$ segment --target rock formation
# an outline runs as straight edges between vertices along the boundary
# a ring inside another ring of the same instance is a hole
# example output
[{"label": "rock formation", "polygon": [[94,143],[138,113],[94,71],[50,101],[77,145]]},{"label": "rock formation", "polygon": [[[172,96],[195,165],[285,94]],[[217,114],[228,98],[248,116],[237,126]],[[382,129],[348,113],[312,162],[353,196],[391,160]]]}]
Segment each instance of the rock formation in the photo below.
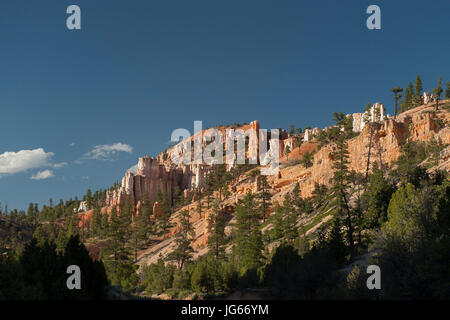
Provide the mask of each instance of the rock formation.
[{"label": "rock formation", "polygon": [[[390,118],[378,123],[373,142],[375,148],[382,147],[381,160],[385,165],[390,165],[397,160],[401,153],[401,146],[405,141],[409,129],[408,139],[415,141],[429,141],[432,137],[444,144],[450,144],[450,128],[446,127],[439,130],[438,123],[438,117],[431,112],[432,108],[419,107],[400,114],[396,120]],[[298,179],[302,192],[302,196],[307,197],[311,196],[315,183],[329,184],[330,173],[333,172],[332,165],[332,155],[335,145],[328,145],[321,148],[314,156],[314,165],[298,174]],[[367,160],[367,149],[370,134],[368,127],[364,127],[360,135],[348,141],[349,159],[349,169],[359,172],[365,172]],[[371,158],[371,163],[380,160],[376,150]],[[444,122],[449,120],[450,115],[446,112],[441,118]]]},{"label": "rock formation", "polygon": [[[154,158],[147,156],[138,159],[136,174],[128,170],[122,180],[119,188],[111,191],[107,191],[106,198],[106,206],[120,205],[128,196],[132,199],[136,205],[143,200],[145,194],[150,201],[155,201],[159,190],[168,194],[169,199],[173,199],[174,194],[176,190],[184,193],[186,197],[193,188],[204,188],[205,184],[206,176],[209,170],[213,170],[216,166],[202,163],[197,165],[194,161],[189,164],[180,163],[176,164],[172,161],[181,148],[181,144],[190,143],[193,151],[195,139],[202,139],[201,145],[203,151],[209,141],[205,137],[207,130],[202,130],[203,135],[200,137],[200,132],[181,142]],[[259,159],[259,154],[260,138],[259,134],[260,126],[258,121],[254,121],[249,124],[235,129],[240,129],[249,137],[246,158],[257,165]],[[216,129],[222,134],[224,144],[228,133],[224,127]],[[288,134],[284,131],[280,134],[284,139],[288,139]],[[229,169],[237,163],[235,154],[233,164],[229,165]],[[269,145],[270,135],[267,136],[268,142],[260,141]],[[238,138],[234,136],[233,140],[236,141]],[[291,138],[290,143],[294,143]],[[194,160],[193,155],[190,160]]]},{"label": "rock formation", "polygon": [[352,127],[354,132],[361,132],[367,122],[379,122],[383,121],[386,117],[386,111],[383,104],[377,102],[367,111],[363,113],[354,113],[349,116],[352,118]]},{"label": "rock formation", "polygon": [[[444,124],[450,122],[450,114],[444,107],[436,113],[432,105],[418,107],[401,113],[395,118],[386,117],[383,104],[376,104],[366,113],[351,114],[353,130],[361,133],[348,141],[349,161],[349,169],[364,173],[367,165],[367,148],[371,131],[368,126],[364,126],[364,117],[373,123],[373,152],[369,164],[380,161],[385,165],[392,165],[401,154],[401,147],[407,138],[414,141],[428,141],[433,138],[444,144],[450,144],[450,128]],[[145,194],[151,200],[156,200],[156,193],[160,189],[172,197],[177,187],[187,196],[192,189],[205,183],[206,173],[213,167],[197,164],[175,165],[171,160],[174,147],[154,158],[144,157],[139,159],[136,173],[127,172],[123,178],[120,188],[107,193],[107,206],[113,206],[118,204],[130,195],[138,206]],[[312,166],[307,168],[303,165],[293,162],[286,166],[282,166],[268,178],[273,204],[283,202],[285,194],[292,191],[298,181],[302,197],[311,197],[316,183],[328,185],[333,174],[333,154],[336,147],[333,143],[325,145],[320,148],[317,140],[311,138],[320,133],[318,128],[305,131],[304,142],[297,148],[297,139],[301,139],[301,135],[289,135],[283,131],[278,142],[267,135],[267,141],[258,141],[269,146],[269,150],[276,150],[282,158],[287,145],[292,149],[288,159],[301,159],[303,154],[315,151]],[[175,226],[158,242],[140,253],[139,264],[144,265],[157,262],[161,254],[165,258],[175,247],[175,234],[179,229],[179,211],[188,209],[195,231],[195,237],[191,244],[195,251],[194,259],[207,252],[208,228],[207,218],[212,209],[208,208],[206,199],[202,199],[202,215],[197,212],[197,200],[175,209],[170,220]],[[243,198],[248,191],[258,192],[258,184],[250,173],[245,173],[229,184],[230,196],[223,199],[224,208],[233,207]],[[450,170],[450,146],[441,152],[441,158],[435,168]],[[156,201],[153,206],[153,217],[157,218],[161,213],[161,206]],[[81,223],[91,218],[93,209],[81,215]],[[241,127],[244,131],[249,128],[259,128],[259,123],[255,121],[250,124]],[[225,135],[225,128],[218,128],[221,132]],[[231,213],[228,220],[232,221],[233,217]],[[104,207],[102,213],[109,209]],[[231,228],[228,224],[227,231]],[[379,112],[375,112],[377,107]]]},{"label": "rock formation", "polygon": [[123,202],[127,197],[131,197],[136,204],[144,198],[145,194],[150,201],[155,201],[159,190],[166,193],[171,200],[177,187],[181,190],[187,188],[190,174],[189,167],[181,168],[170,168],[168,169],[155,158],[147,156],[139,158],[137,171],[136,175],[129,171],[123,177],[120,188],[113,191],[108,191],[106,197],[106,203],[108,206],[117,205]]},{"label": "rock formation", "polygon": [[[368,129],[364,124],[370,121],[377,124],[373,143],[375,149],[380,145],[383,151],[380,158],[374,154],[371,160],[390,164],[397,159],[400,154],[400,147],[409,129],[410,139],[425,141],[436,135],[437,126],[436,117],[432,112],[425,112],[418,108],[401,113],[394,119],[386,116],[385,109],[382,103],[376,103],[366,112],[347,115],[352,121],[354,132],[361,132],[358,136],[348,141],[350,156],[350,168],[358,172],[365,172],[367,160],[365,152],[369,137]],[[146,156],[139,159],[136,173],[127,172],[123,178],[121,185],[118,189],[107,192],[106,205],[110,206],[117,205],[124,201],[127,196],[131,197],[136,205],[146,196],[151,201],[155,201],[159,189],[167,194],[171,200],[176,190],[183,192],[186,198],[195,187],[204,188],[207,173],[216,167],[205,164],[174,164],[171,159],[177,147],[175,146],[153,158]],[[285,130],[281,131],[277,144],[268,134],[267,141],[259,141],[263,136],[256,134],[260,128],[259,121],[254,121],[249,124],[235,129],[252,130],[246,134],[250,137],[246,155],[247,159],[252,158],[258,158],[260,143],[265,144],[271,150],[278,148],[277,152],[280,158],[286,160],[285,147],[289,146],[291,153],[288,159],[301,159],[302,153],[298,150],[306,150],[313,151],[317,146],[309,141],[320,133],[320,128],[306,129],[303,136],[304,143],[301,148],[297,148],[297,141],[302,137],[297,135],[290,136]],[[332,167],[332,161],[333,145],[327,145],[315,153],[312,167],[305,169],[297,176],[296,181],[301,182],[302,196],[310,196],[315,183],[328,184]],[[441,131],[439,138],[442,143],[449,143],[448,127]],[[284,173],[280,173],[277,184],[286,184]],[[227,136],[226,127],[216,128],[222,133],[224,143]],[[191,141],[199,137],[198,133],[187,139]],[[236,155],[234,161],[227,169],[231,169],[236,163]],[[203,138],[202,148],[206,147],[207,143]],[[266,157],[274,152],[267,152]]]},{"label": "rock formation", "polygon": [[422,98],[424,104],[427,104],[432,103],[436,101],[435,97],[428,91],[426,92],[424,92]]}]

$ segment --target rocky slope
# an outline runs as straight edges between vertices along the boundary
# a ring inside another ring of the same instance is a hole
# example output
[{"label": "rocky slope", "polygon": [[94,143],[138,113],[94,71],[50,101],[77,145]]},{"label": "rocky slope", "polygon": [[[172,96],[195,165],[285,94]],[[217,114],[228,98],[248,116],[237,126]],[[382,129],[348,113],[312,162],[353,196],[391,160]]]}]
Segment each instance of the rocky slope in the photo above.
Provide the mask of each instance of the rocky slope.
[{"label": "rocky slope", "polygon": [[[359,172],[365,172],[367,165],[367,148],[373,127],[372,137],[373,153],[369,162],[381,161],[384,165],[391,166],[401,154],[400,147],[408,139],[415,141],[429,141],[433,138],[445,145],[450,145],[450,114],[449,110],[450,100],[440,102],[444,106],[435,112],[433,103],[421,106],[400,114],[396,118],[388,116],[372,117],[372,126],[362,125],[359,119],[364,118],[359,114],[348,115],[353,118],[353,130],[361,133],[348,141],[350,169]],[[299,135],[290,135],[284,132],[280,135],[279,148],[281,167],[278,175],[268,176],[272,197],[272,203],[281,202],[285,194],[291,191],[298,181],[303,197],[310,197],[316,183],[328,184],[333,172],[332,165],[332,155],[336,145],[330,144],[320,147],[316,137],[320,130],[316,128]],[[154,158],[147,157],[139,158],[137,173],[127,172],[122,180],[121,187],[107,195],[107,206],[101,210],[105,215],[113,205],[118,205],[127,196],[131,196],[137,208],[145,193],[151,201],[155,200],[158,189],[166,191],[171,198],[177,187],[187,193],[197,186],[203,186],[207,170],[212,169],[205,165],[175,165],[170,161],[174,147]],[[198,213],[198,201],[189,203],[173,214],[171,219],[175,226],[162,238],[156,239],[155,244],[139,252],[138,265],[155,263],[160,256],[165,256],[172,251],[175,245],[173,236],[178,230],[178,217],[181,210],[186,209],[190,211],[196,235],[192,245],[196,252],[195,257],[207,253],[207,219],[210,212],[206,204],[206,200],[202,200],[202,213]],[[230,196],[223,201],[224,207],[228,208],[228,221],[233,222],[232,208],[250,190],[254,192],[258,191],[256,181],[248,171],[229,184]],[[314,232],[320,224],[325,222],[331,217],[324,211],[299,221],[299,225],[308,226],[307,234]],[[442,153],[438,164],[435,168],[450,171],[450,151],[448,146]],[[312,167],[306,168],[297,161],[304,153],[315,151]],[[82,223],[90,219],[93,210],[79,213]],[[259,123],[255,121],[249,125],[240,127],[245,130],[249,128],[259,129]],[[304,140],[300,147],[295,147],[298,139]],[[286,146],[290,147],[292,153],[285,154]],[[196,134],[189,139],[194,142]],[[225,128],[219,128],[220,132],[225,132]]]}]

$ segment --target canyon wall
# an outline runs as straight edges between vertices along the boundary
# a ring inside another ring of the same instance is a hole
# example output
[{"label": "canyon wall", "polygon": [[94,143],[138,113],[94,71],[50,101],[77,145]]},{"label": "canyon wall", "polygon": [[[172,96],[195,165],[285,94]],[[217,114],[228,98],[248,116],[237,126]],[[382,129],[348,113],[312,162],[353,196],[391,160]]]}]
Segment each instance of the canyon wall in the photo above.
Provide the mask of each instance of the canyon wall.
[{"label": "canyon wall", "polygon": [[[448,126],[440,127],[439,123],[448,123],[450,120],[449,112],[440,112],[436,114],[432,105],[428,105],[409,110],[401,114],[395,119],[392,117],[385,118],[384,120],[372,123],[374,129],[370,162],[370,166],[375,162],[381,162],[385,165],[390,166],[398,159],[401,154],[401,147],[407,140],[418,141],[428,141],[433,138],[445,145],[450,143],[450,129]],[[295,177],[300,184],[303,197],[310,197],[314,188],[315,183],[328,185],[332,176],[333,169],[332,168],[333,156],[336,146],[332,144],[322,147],[314,156],[314,162],[313,166],[307,169],[299,168],[299,172]],[[367,166],[367,156],[370,137],[370,127],[365,125],[359,135],[348,141],[349,161],[349,169],[358,172],[365,173]]]},{"label": "canyon wall", "polygon": [[[353,131],[360,132],[358,136],[348,141],[350,169],[359,172],[365,172],[367,165],[367,147],[369,143],[371,127],[373,128],[371,164],[376,161],[388,166],[398,159],[401,153],[401,145],[408,139],[419,141],[426,141],[434,137],[445,144],[450,142],[449,128],[439,128],[438,123],[440,116],[444,122],[449,120],[447,112],[436,114],[431,104],[409,110],[400,114],[395,118],[386,116],[384,106],[376,102],[368,112],[348,115],[353,124]],[[202,139],[202,151],[210,141],[204,137],[209,135],[208,130],[204,130],[195,134],[164,152],[153,158],[146,156],[139,159],[136,173],[128,172],[124,175],[120,188],[107,192],[106,206],[117,205],[124,201],[127,196],[131,197],[136,205],[147,195],[149,201],[155,201],[159,190],[167,193],[168,197],[172,199],[176,190],[183,191],[186,195],[196,187],[204,188],[206,176],[209,170],[213,170],[216,166],[205,164],[174,164],[172,158],[182,144],[188,142],[193,151],[195,139]],[[311,196],[315,183],[328,184],[332,174],[332,164],[335,145],[331,144],[323,147],[315,153],[313,164],[309,169],[299,165],[295,170],[301,173],[292,176],[282,173],[283,178],[277,183],[286,185],[295,180],[301,184],[302,196],[307,197]],[[284,161],[301,158],[302,154],[299,150],[306,150],[310,140],[321,132],[319,128],[305,130],[303,134],[289,135],[285,130],[281,131],[278,142],[280,161]],[[249,134],[249,146],[246,152],[246,159],[258,159],[259,143],[260,136],[254,133],[258,132],[260,128],[259,121],[254,121],[249,124],[231,128],[235,130],[241,129]],[[224,144],[228,133],[225,131],[231,127],[214,128],[222,135]],[[297,148],[297,140],[304,140],[303,147]],[[269,133],[266,141],[261,141],[269,146],[271,138]],[[286,146],[288,146],[292,154],[286,155]],[[227,165],[228,169],[234,167],[235,163]],[[371,122],[371,126],[366,125]]]},{"label": "canyon wall", "polygon": [[[158,190],[167,193],[169,199],[172,200],[176,190],[185,191],[185,195],[196,187],[204,188],[208,171],[214,169],[215,165],[201,164],[194,164],[194,140],[201,139],[202,150],[215,138],[209,139],[211,135],[211,129],[207,129],[193,135],[187,139],[170,148],[166,151],[161,153],[155,158],[147,156],[139,158],[136,173],[127,170],[119,188],[111,191],[107,191],[106,198],[106,205],[111,206],[118,205],[124,202],[127,197],[131,198],[135,205],[142,201],[145,194],[150,201],[156,201]],[[249,124],[234,128],[227,128],[230,129],[241,130],[249,136],[249,146],[246,152],[246,158],[258,162],[259,142],[259,137],[258,133],[260,128],[258,121],[254,121]],[[182,163],[176,164],[172,161],[183,147],[187,148],[191,147],[192,155],[191,159],[193,163],[187,164]],[[222,135],[224,144],[227,134],[226,127],[215,128]],[[227,165],[229,170],[235,165],[236,159],[234,156],[234,163]],[[284,134],[286,139],[288,134]]]}]

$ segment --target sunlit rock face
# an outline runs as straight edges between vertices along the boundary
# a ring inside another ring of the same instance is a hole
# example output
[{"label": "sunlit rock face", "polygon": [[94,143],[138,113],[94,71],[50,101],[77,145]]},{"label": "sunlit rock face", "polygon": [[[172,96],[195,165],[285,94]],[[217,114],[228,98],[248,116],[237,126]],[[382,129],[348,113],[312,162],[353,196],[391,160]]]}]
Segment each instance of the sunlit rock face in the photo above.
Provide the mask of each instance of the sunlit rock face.
[{"label": "sunlit rock face", "polygon": [[[118,189],[107,192],[106,203],[107,206],[119,205],[128,198],[132,199],[136,205],[146,196],[150,201],[155,201],[159,190],[163,192],[167,193],[169,200],[173,199],[174,193],[178,190],[187,194],[193,189],[198,188],[205,188],[206,176],[209,170],[213,170],[215,166],[202,163],[198,164],[194,162],[186,164],[182,162],[175,164],[172,160],[174,157],[174,153],[179,152],[178,146],[182,144],[190,143],[193,149],[195,139],[201,139],[202,151],[207,146],[208,142],[204,135],[206,134],[207,130],[203,130],[203,137],[198,133],[160,154],[155,158],[147,156],[140,158],[136,167],[136,174],[131,171],[127,171],[122,179],[120,187]],[[246,154],[247,158],[252,159],[257,163],[258,159],[259,143],[259,131],[260,127],[258,121],[254,121],[249,124],[240,128],[249,135],[249,147]],[[219,128],[218,132],[222,133],[225,141],[226,133],[224,129]],[[234,163],[228,166],[230,170],[236,164]],[[193,154],[191,160],[193,160]]]},{"label": "sunlit rock face", "polygon": [[[361,134],[348,141],[350,156],[350,164],[349,169],[359,172],[365,172],[367,164],[366,157],[370,134],[368,123],[372,123],[374,151],[370,160],[390,164],[398,158],[401,152],[401,145],[404,141],[407,133],[412,140],[427,141],[433,137],[438,138],[443,143],[450,143],[449,127],[439,130],[436,117],[431,111],[435,109],[430,106],[423,106],[400,113],[395,119],[387,115],[383,104],[377,102],[366,112],[346,115],[351,119],[354,131]],[[166,192],[170,201],[178,190],[188,196],[194,188],[205,188],[207,173],[216,167],[205,164],[195,164],[173,163],[171,159],[176,149],[176,145],[154,158],[146,156],[139,159],[136,169],[136,173],[127,172],[123,178],[120,187],[107,193],[106,206],[118,205],[130,196],[136,205],[146,196],[150,201],[156,201],[158,190]],[[246,159],[258,157],[258,163],[270,163],[269,159],[275,155],[284,160],[293,159],[298,152],[297,141],[302,138],[306,143],[305,148],[315,143],[310,141],[322,131],[318,128],[304,130],[303,134],[290,135],[285,131],[281,131],[278,140],[272,139],[269,128],[267,137],[256,134],[260,128],[258,120],[234,129],[253,130],[247,134],[252,145],[247,148]],[[303,196],[310,196],[316,182],[327,184],[333,171],[332,164],[333,145],[326,145],[315,153],[313,164],[302,177],[301,184]],[[223,136],[223,141],[227,141],[227,128],[222,127],[217,129]],[[268,152],[259,160],[259,150],[260,146],[265,146]],[[236,166],[236,155],[233,153],[232,164],[227,164],[228,170]],[[193,141],[201,133],[197,133],[184,141]],[[442,121],[447,121],[447,113],[442,113],[438,117],[444,117]],[[209,143],[202,138],[202,149]],[[291,154],[285,154],[288,146]],[[383,151],[378,153],[378,148]]]},{"label": "sunlit rock face", "polygon": [[146,156],[139,158],[136,175],[128,171],[122,179],[121,186],[116,190],[107,192],[107,197],[106,201],[108,206],[117,205],[121,203],[128,197],[132,198],[135,204],[144,199],[145,195],[151,201],[155,201],[159,190],[166,193],[171,200],[177,187],[181,190],[188,186],[188,177],[190,173],[189,167],[185,168],[167,168],[155,158]]},{"label": "sunlit rock face", "polygon": [[353,132],[362,132],[366,124],[370,122],[382,122],[386,117],[386,111],[384,105],[381,103],[377,102],[367,111],[363,113],[354,113],[348,116],[352,119],[352,124]]}]

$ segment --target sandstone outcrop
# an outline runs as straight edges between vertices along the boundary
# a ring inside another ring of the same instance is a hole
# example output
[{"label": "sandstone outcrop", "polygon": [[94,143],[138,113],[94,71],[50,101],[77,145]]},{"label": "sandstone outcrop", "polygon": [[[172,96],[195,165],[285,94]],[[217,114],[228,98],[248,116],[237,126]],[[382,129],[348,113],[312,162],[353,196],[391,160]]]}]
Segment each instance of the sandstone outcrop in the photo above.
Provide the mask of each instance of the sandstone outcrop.
[{"label": "sandstone outcrop", "polygon": [[[196,139],[201,139],[202,151],[210,141],[206,137],[211,134],[210,128],[197,133],[160,154],[155,158],[147,156],[138,159],[136,174],[128,170],[122,180],[119,188],[111,191],[107,191],[106,198],[106,205],[111,206],[118,205],[124,202],[127,197],[131,198],[135,205],[142,201],[145,195],[150,201],[155,201],[159,190],[166,193],[171,200],[176,191],[184,192],[186,197],[194,188],[204,188],[208,171],[215,168],[214,164],[199,163],[195,163],[193,151],[191,157],[191,163],[187,164],[181,163],[176,164],[172,160],[178,158],[180,150],[190,145],[192,150],[194,150],[194,143]],[[260,138],[259,134],[260,126],[258,121],[254,121],[249,124],[238,128],[232,128],[236,130],[241,129],[248,137],[248,146],[245,157],[252,163],[257,164],[259,157]],[[230,134],[230,130],[226,131],[226,128],[220,127],[215,130],[222,135],[224,144],[226,138]],[[261,145],[265,144],[270,145],[270,134],[266,137],[260,137],[268,141],[261,140]],[[288,139],[288,134],[284,130],[280,135],[284,140]],[[234,156],[234,162],[228,166],[230,170],[236,163],[236,156]],[[233,139],[235,142],[238,138],[235,135]],[[223,163],[226,163],[225,154],[224,156]],[[292,138],[288,143],[293,144]]]},{"label": "sandstone outcrop", "polygon": [[136,175],[129,171],[123,177],[120,188],[113,191],[108,191],[106,197],[106,204],[109,206],[118,205],[124,201],[127,197],[131,197],[135,204],[143,200],[145,196],[151,201],[155,201],[159,190],[166,193],[171,200],[177,187],[182,190],[188,187],[190,174],[190,167],[178,168],[167,168],[155,158],[146,156],[139,159],[137,171]]},{"label": "sandstone outcrop", "polygon": [[363,113],[354,113],[350,115],[352,122],[352,127],[354,132],[360,132],[364,129],[365,125],[369,122],[380,122],[386,119],[386,111],[383,104],[377,102],[367,111]]},{"label": "sandstone outcrop", "polygon": [[427,104],[435,102],[435,98],[431,93],[427,91],[428,92],[424,92],[422,98],[424,104]]},{"label": "sandstone outcrop", "polygon": [[[384,165],[391,165],[401,154],[401,146],[409,139],[413,141],[428,141],[433,138],[439,141],[443,144],[450,144],[450,129],[448,126],[443,128],[438,126],[438,122],[448,123],[450,116],[448,112],[444,112],[436,115],[432,106],[422,106],[400,114],[396,119],[388,118],[380,122],[375,123],[375,130],[373,138],[373,149],[370,163],[379,162],[381,160]],[[302,167],[283,169],[281,173],[288,180],[296,179],[300,184],[302,196],[307,197],[311,196],[315,183],[328,185],[333,172],[332,165],[332,155],[335,150],[335,145],[327,145],[323,147],[314,155],[313,166],[306,169]],[[369,127],[365,126],[360,134],[354,138],[348,141],[349,159],[349,169],[359,172],[365,172],[367,164],[367,151],[369,142],[370,132]],[[285,170],[291,170],[290,174],[285,174]],[[277,183],[283,184],[283,180]]]},{"label": "sandstone outcrop", "polygon": [[[378,108],[380,112],[371,111],[366,115],[372,123],[373,131],[373,153],[370,160],[371,165],[376,161],[381,161],[385,165],[392,165],[401,154],[401,147],[408,139],[416,141],[427,141],[434,138],[445,144],[450,144],[450,128],[441,126],[450,120],[449,112],[443,110],[436,113],[432,105],[418,107],[399,114],[395,119],[385,116],[384,106],[376,103],[371,109]],[[266,143],[272,147],[278,146],[280,157],[285,156],[284,152],[287,145],[292,149],[288,159],[300,159],[305,152],[315,152],[312,166],[307,168],[295,162],[285,162],[278,173],[268,177],[273,203],[282,202],[286,193],[292,191],[298,181],[302,197],[310,197],[316,183],[328,185],[333,174],[333,153],[336,147],[332,143],[319,148],[319,144],[313,137],[319,130],[312,129],[306,133],[308,139],[297,148],[297,142],[301,135],[289,135],[283,131],[277,144],[268,135]],[[155,159],[140,160],[136,174],[126,174],[119,189],[114,192],[116,197],[125,194],[133,195],[135,200],[142,199],[142,194],[152,195],[158,187],[173,190],[177,187],[186,191],[195,186],[201,185],[209,166],[191,165],[175,165],[169,160],[173,151],[171,147],[164,156],[160,155]],[[194,258],[206,253],[208,237],[207,220],[211,210],[207,208],[206,200],[202,198],[202,212],[200,215],[195,201],[180,208],[170,217],[175,226],[160,242],[142,252],[139,259],[139,264],[147,264],[156,262],[160,255],[165,256],[171,252],[175,245],[173,235],[179,230],[178,219],[180,210],[188,209],[190,213],[190,219],[195,229],[195,237],[191,244],[196,252]],[[349,159],[349,169],[364,173],[367,165],[367,148],[371,132],[369,126],[361,126],[353,113],[352,120],[354,127],[360,134],[348,141]],[[223,201],[223,206],[232,208],[243,198],[248,191],[257,192],[258,186],[255,179],[249,174],[245,174],[229,185],[231,195]],[[448,147],[442,152],[439,168],[449,170],[450,152]],[[160,213],[159,203],[154,203],[153,212],[155,219]],[[242,128],[259,128],[259,123],[254,122]],[[221,132],[225,133],[225,128],[220,128]],[[359,113],[362,122],[363,113]],[[233,222],[231,213],[229,219]],[[314,228],[307,232],[314,232]],[[282,157],[281,161],[288,160]],[[112,194],[109,199],[114,199]]]}]

